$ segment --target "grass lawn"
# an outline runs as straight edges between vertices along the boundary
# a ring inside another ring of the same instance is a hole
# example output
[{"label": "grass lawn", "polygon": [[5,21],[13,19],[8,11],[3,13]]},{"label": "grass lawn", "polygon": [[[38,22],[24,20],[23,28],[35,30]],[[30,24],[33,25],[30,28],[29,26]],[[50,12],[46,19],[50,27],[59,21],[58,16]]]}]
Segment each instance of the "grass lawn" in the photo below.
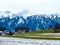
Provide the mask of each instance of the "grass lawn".
[{"label": "grass lawn", "polygon": [[20,38],[24,38],[37,39],[43,39],[56,40],[60,40],[60,33],[53,33],[55,32],[51,29],[47,30],[39,30],[26,33],[21,33],[15,34],[11,36],[6,36],[9,37],[13,37]]}]

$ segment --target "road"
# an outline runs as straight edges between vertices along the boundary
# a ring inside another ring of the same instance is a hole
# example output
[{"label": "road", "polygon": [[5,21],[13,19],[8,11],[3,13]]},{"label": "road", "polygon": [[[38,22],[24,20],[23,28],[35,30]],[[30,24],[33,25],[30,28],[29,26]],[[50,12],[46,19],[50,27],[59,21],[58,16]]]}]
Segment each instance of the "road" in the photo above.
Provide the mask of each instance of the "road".
[{"label": "road", "polygon": [[30,39],[22,38],[18,38],[6,37],[0,37],[0,45],[60,45],[60,40],[42,40],[40,39],[41,40],[35,39]]}]

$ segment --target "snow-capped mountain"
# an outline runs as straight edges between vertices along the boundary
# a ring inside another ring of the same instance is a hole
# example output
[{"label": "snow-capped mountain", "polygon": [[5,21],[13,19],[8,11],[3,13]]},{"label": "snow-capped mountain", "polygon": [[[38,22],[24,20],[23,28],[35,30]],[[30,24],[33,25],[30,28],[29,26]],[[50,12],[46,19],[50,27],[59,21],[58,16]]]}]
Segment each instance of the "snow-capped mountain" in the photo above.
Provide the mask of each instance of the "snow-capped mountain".
[{"label": "snow-capped mountain", "polygon": [[[17,26],[26,26],[30,28],[31,30],[42,29],[47,29],[51,27],[54,27],[57,22],[60,22],[60,17],[56,14],[47,15],[45,14],[36,14],[32,15],[31,13],[31,16],[26,16],[27,14],[25,15],[23,14],[27,12],[22,13],[18,13],[16,14],[9,12],[11,11],[7,11],[5,12],[0,12],[0,26],[3,26],[8,27],[8,29],[12,29],[12,30]],[[25,17],[24,18],[24,16],[25,16]],[[8,26],[6,26],[6,25],[7,25]]]}]

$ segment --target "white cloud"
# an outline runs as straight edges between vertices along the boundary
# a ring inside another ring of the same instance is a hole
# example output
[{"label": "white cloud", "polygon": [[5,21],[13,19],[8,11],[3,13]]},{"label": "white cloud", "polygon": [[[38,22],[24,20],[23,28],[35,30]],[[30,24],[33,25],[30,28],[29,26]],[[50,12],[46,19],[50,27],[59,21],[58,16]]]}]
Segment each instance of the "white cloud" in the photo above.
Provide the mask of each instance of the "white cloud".
[{"label": "white cloud", "polygon": [[16,12],[20,12],[24,9],[26,9],[30,11],[30,13],[52,13],[59,12],[60,14],[60,5],[59,7],[60,1],[58,0],[0,0],[0,11],[4,11],[9,10],[16,13]]}]

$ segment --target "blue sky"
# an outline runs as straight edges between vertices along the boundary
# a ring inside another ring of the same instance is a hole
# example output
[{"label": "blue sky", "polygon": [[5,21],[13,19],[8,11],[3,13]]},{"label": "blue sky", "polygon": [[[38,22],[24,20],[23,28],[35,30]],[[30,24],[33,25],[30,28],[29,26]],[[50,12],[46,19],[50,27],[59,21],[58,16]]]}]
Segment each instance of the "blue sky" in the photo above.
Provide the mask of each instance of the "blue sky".
[{"label": "blue sky", "polygon": [[24,10],[30,11],[28,12],[32,14],[36,13],[45,14],[56,13],[60,13],[60,0],[0,0],[0,11],[4,11],[8,10],[15,13],[20,12]]}]

